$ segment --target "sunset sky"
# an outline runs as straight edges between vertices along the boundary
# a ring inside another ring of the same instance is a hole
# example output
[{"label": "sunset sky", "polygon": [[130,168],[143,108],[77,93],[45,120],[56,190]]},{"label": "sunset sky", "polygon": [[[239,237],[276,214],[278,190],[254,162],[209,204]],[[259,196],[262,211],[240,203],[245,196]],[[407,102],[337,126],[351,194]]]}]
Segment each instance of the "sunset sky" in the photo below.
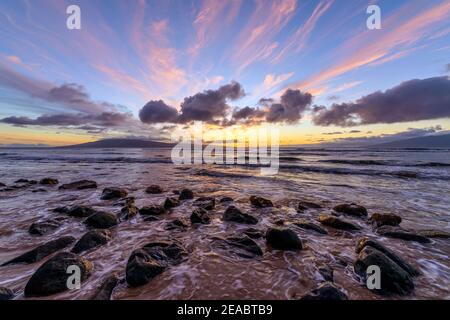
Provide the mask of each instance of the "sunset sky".
[{"label": "sunset sky", "polygon": [[[166,139],[175,127],[185,127],[195,120],[201,120],[211,127],[244,127],[268,123],[280,127],[282,144],[303,144],[345,139],[349,141],[369,141],[380,136],[401,137],[443,132],[450,128],[450,1],[397,1],[208,0],[200,1],[188,0],[126,1],[1,0],[0,8],[0,144],[38,144],[61,145],[85,142],[108,137],[142,137],[154,139]],[[66,29],[66,7],[75,3],[81,7],[81,30]],[[366,25],[367,8],[372,3],[381,7],[382,30],[369,30]]]}]

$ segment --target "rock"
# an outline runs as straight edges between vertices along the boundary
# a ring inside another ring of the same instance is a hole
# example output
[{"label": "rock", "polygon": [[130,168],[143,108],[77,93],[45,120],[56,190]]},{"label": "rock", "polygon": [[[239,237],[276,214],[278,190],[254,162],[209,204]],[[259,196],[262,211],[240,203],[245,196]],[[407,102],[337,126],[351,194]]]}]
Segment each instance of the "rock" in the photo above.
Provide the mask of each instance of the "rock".
[{"label": "rock", "polygon": [[300,298],[300,300],[348,300],[348,299],[347,295],[340,290],[334,283],[330,282],[324,282],[319,285],[319,286]]},{"label": "rock", "polygon": [[122,220],[127,220],[135,216],[136,216],[139,211],[139,209],[133,204],[128,204],[122,208],[120,213],[119,214],[119,219]]},{"label": "rock", "polygon": [[102,193],[101,199],[103,200],[107,200],[123,198],[127,196],[128,194],[128,192],[124,189],[113,187],[109,187],[111,188],[105,188]]},{"label": "rock", "polygon": [[4,287],[0,287],[0,301],[2,301],[11,300],[14,296],[14,292],[10,289]]},{"label": "rock", "polygon": [[134,250],[128,260],[126,268],[126,280],[129,286],[136,287],[147,283],[156,276],[166,270],[169,266],[181,263],[187,255],[185,249],[176,243],[157,242],[148,244],[140,249]]},{"label": "rock", "polygon": [[195,223],[202,224],[209,224],[210,222],[210,218],[209,214],[205,209],[201,208],[194,209],[190,217],[190,220],[192,224],[197,224]]},{"label": "rock", "polygon": [[195,205],[206,210],[213,210],[215,206],[215,198],[213,197],[200,197],[194,201],[194,205]]},{"label": "rock", "polygon": [[146,193],[151,194],[160,194],[164,192],[162,188],[160,186],[156,185],[152,185],[146,188]]},{"label": "rock", "polygon": [[6,187],[6,184],[5,184],[1,182],[0,183],[0,187]]},{"label": "rock", "polygon": [[370,217],[369,221],[376,227],[380,227],[384,225],[397,226],[401,223],[402,220],[401,217],[394,214],[383,214],[375,213]]},{"label": "rock", "polygon": [[42,193],[49,192],[45,189],[41,188],[38,188],[31,191],[33,193]]},{"label": "rock", "polygon": [[67,283],[68,279],[71,275],[68,271],[69,266],[77,266],[81,272],[80,275],[80,280],[83,282],[88,278],[92,271],[92,263],[89,261],[73,253],[66,252],[62,252],[47,261],[41,266],[37,270],[31,277],[26,285],[24,292],[25,297],[38,297],[47,296],[68,290]]},{"label": "rock", "polygon": [[73,243],[76,239],[70,236],[65,236],[45,243],[9,261],[2,264],[1,266],[9,265],[11,264],[26,263],[26,264],[38,262],[49,255],[58,251],[64,248]]},{"label": "rock", "polygon": [[244,236],[240,237],[229,237],[224,240],[227,244],[237,248],[241,249],[246,252],[234,252],[236,253],[240,256],[246,258],[252,258],[256,256],[262,256],[263,252],[259,245],[253,240],[247,236]]},{"label": "rock", "polygon": [[421,274],[417,269],[413,267],[395,253],[385,247],[380,243],[374,240],[372,240],[366,237],[362,237],[364,238],[359,239],[355,250],[358,255],[367,245],[381,252],[393,261],[404,270],[411,276],[417,276]]},{"label": "rock", "polygon": [[406,295],[411,293],[414,289],[414,284],[409,274],[387,256],[385,254],[370,246],[365,246],[360,252],[354,264],[354,270],[363,280],[365,283],[367,275],[367,268],[372,265],[378,266],[380,268],[381,284],[381,289],[374,291],[383,294],[393,294]]},{"label": "rock", "polygon": [[254,206],[258,208],[273,207],[273,204],[271,200],[266,199],[262,197],[256,196],[250,196],[250,203]]},{"label": "rock", "polygon": [[240,223],[249,224],[257,224],[258,222],[257,218],[249,214],[244,213],[234,206],[229,206],[223,215],[223,220],[226,221],[236,222]]},{"label": "rock", "polygon": [[254,228],[248,228],[243,231],[244,234],[253,239],[258,239],[263,237],[264,235],[262,231]]},{"label": "rock", "polygon": [[398,227],[390,226],[382,226],[376,230],[377,233],[383,236],[394,238],[396,238],[408,241],[412,241],[422,243],[429,243],[432,241],[427,238],[419,234],[413,233],[415,232],[408,231]]},{"label": "rock", "polygon": [[111,233],[107,230],[91,230],[84,234],[77,243],[76,243],[71,251],[77,254],[105,244],[111,239]]},{"label": "rock", "polygon": [[368,213],[366,208],[362,206],[353,203],[349,204],[341,204],[334,207],[333,210],[337,212],[347,214],[352,216],[361,217],[367,217]]},{"label": "rock", "polygon": [[297,212],[302,212],[308,209],[318,209],[322,208],[322,206],[318,204],[312,202],[306,201],[300,201],[297,206]]},{"label": "rock", "polygon": [[68,215],[72,217],[84,218],[90,216],[96,212],[97,211],[88,206],[74,205],[76,206],[68,207],[59,207],[53,210],[54,212],[67,214]]},{"label": "rock", "polygon": [[37,184],[37,181],[33,180],[23,179],[19,179],[14,182],[14,183],[19,184],[24,184],[33,185]]},{"label": "rock", "polygon": [[126,197],[122,199],[121,199],[113,204],[115,206],[125,206],[134,205],[135,203],[135,197],[131,196],[130,197]]},{"label": "rock", "polygon": [[117,217],[113,214],[105,212],[98,211],[92,215],[87,218],[84,222],[87,225],[94,228],[101,229],[105,229],[110,228],[117,225],[119,223]]},{"label": "rock", "polygon": [[57,179],[49,178],[44,178],[42,179],[41,179],[39,183],[42,185],[55,185],[59,184],[59,181]]},{"label": "rock", "polygon": [[450,239],[450,233],[448,233],[443,231],[435,230],[421,230],[423,231],[419,231],[419,234],[425,237],[430,238],[446,239]]},{"label": "rock", "polygon": [[192,190],[188,189],[182,189],[179,195],[179,200],[185,200],[192,199],[194,198],[194,194]]},{"label": "rock", "polygon": [[190,226],[189,225],[186,219],[182,218],[178,218],[168,222],[165,227],[165,230],[170,230],[179,229],[183,230]]},{"label": "rock", "polygon": [[166,198],[163,204],[163,207],[166,209],[170,209],[176,207],[180,205],[180,203],[178,199],[171,197],[167,197],[169,198]]},{"label": "rock", "polygon": [[61,224],[58,220],[54,219],[49,219],[47,220],[33,223],[30,227],[29,226],[28,232],[33,235],[43,235],[58,228]]},{"label": "rock", "polygon": [[347,230],[349,231],[354,230],[360,230],[360,227],[352,223],[328,214],[320,214],[319,217],[319,222],[324,225],[332,227],[336,229]]},{"label": "rock", "polygon": [[266,233],[265,237],[268,244],[273,248],[279,250],[301,250],[303,247],[302,242],[299,238],[295,232],[290,229],[284,228],[269,228]]},{"label": "rock", "polygon": [[71,182],[73,183],[64,184],[59,187],[60,190],[76,190],[93,189],[97,188],[97,184],[95,181],[85,180],[79,180],[81,181]]},{"label": "rock", "polygon": [[167,212],[164,206],[159,206],[159,205],[157,206],[147,206],[140,208],[139,212],[140,214],[145,216],[148,215],[153,215],[153,216],[157,215],[161,215],[166,213]]},{"label": "rock", "polygon": [[312,230],[318,233],[323,234],[328,234],[328,232],[324,229],[318,225],[303,219],[299,219],[292,223],[295,225],[303,229],[310,230]]},{"label": "rock", "polygon": [[114,289],[117,285],[119,281],[119,279],[117,275],[116,274],[112,274],[105,279],[102,284],[98,291],[89,299],[92,300],[110,300],[111,298],[112,293]]},{"label": "rock", "polygon": [[334,281],[334,277],[333,275],[334,271],[330,266],[326,265],[320,265],[319,267],[318,265],[318,270],[321,275],[325,281],[333,282]]},{"label": "rock", "polygon": [[219,201],[221,203],[229,202],[233,202],[234,201],[233,198],[225,196],[226,197],[222,197]]},{"label": "rock", "polygon": [[151,222],[157,221],[161,220],[156,216],[153,216],[149,215],[151,216],[146,216],[144,219],[145,222]]}]

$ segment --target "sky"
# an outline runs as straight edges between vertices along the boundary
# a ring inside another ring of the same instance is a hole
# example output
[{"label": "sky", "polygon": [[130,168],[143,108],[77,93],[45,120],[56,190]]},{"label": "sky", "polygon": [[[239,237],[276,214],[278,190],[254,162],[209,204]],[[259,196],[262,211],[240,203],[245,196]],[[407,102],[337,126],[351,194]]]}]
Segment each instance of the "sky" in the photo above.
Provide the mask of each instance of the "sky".
[{"label": "sky", "polygon": [[[377,141],[381,138],[408,137],[450,131],[450,0],[363,1],[311,0],[160,0],[156,1],[112,0],[67,1],[59,0],[1,0],[0,7],[0,145],[31,144],[66,145],[113,137],[139,137],[159,140],[168,138],[174,129],[188,127],[195,121],[202,121],[210,128],[246,128],[268,124],[278,127],[282,144],[309,144],[327,142]],[[68,6],[74,4],[81,8],[81,30],[69,30],[66,25]],[[381,9],[381,29],[370,30],[366,24],[368,6],[376,4]]]}]

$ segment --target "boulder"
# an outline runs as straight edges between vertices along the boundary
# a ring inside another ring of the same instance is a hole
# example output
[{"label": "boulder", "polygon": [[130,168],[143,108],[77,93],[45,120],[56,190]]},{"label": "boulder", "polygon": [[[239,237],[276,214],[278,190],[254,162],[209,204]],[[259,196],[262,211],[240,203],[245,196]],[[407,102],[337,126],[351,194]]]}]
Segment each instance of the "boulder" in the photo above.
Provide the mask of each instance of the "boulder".
[{"label": "boulder", "polygon": [[0,187],[6,187],[6,184],[5,184],[1,182],[0,183]]},{"label": "boulder", "polygon": [[381,288],[373,291],[383,294],[391,294],[406,295],[411,293],[414,289],[414,284],[409,274],[386,255],[378,250],[370,246],[366,246],[359,252],[357,259],[354,263],[354,270],[363,280],[365,283],[367,276],[367,268],[374,265],[379,267],[381,272]]},{"label": "boulder", "polygon": [[267,242],[273,249],[282,250],[302,250],[303,246],[302,242],[295,232],[290,229],[284,228],[269,228],[266,233],[265,237]]},{"label": "boulder", "polygon": [[369,220],[375,227],[380,227],[384,225],[397,226],[401,223],[402,220],[401,217],[394,214],[385,214],[373,213]]},{"label": "boulder", "polygon": [[318,204],[312,202],[306,201],[300,201],[297,206],[297,212],[302,212],[308,209],[318,209],[322,208],[322,206]]},{"label": "boulder", "polygon": [[244,252],[234,252],[237,254],[242,257],[247,258],[252,258],[256,256],[262,256],[263,252],[259,245],[253,240],[247,236],[243,236],[241,237],[229,237],[225,239],[226,244],[242,250]]},{"label": "boulder", "polygon": [[222,197],[219,201],[221,203],[229,202],[233,202],[234,201],[233,198],[225,196],[226,197]]},{"label": "boulder", "polygon": [[26,285],[24,292],[25,297],[40,297],[47,296],[68,290],[67,282],[72,273],[67,273],[70,271],[69,266],[77,266],[81,272],[80,275],[80,280],[83,282],[88,278],[92,271],[92,263],[89,261],[73,253],[65,252],[61,252],[41,265],[31,277]]},{"label": "boulder", "polygon": [[403,269],[411,276],[416,276],[421,275],[419,271],[408,263],[398,255],[393,252],[385,247],[380,243],[374,240],[370,239],[366,237],[362,237],[364,238],[359,239],[355,250],[358,255],[367,245],[381,252],[393,261],[399,266]]},{"label": "boulder", "polygon": [[180,204],[179,200],[175,198],[171,197],[167,197],[164,202],[163,205],[163,207],[166,209],[170,209],[179,206]]},{"label": "boulder", "polygon": [[70,236],[65,236],[59,238],[55,240],[52,240],[41,245],[9,261],[2,264],[1,266],[9,265],[11,264],[26,263],[26,264],[38,262],[49,255],[63,249],[73,243],[76,239]]},{"label": "boulder", "polygon": [[140,208],[139,212],[141,215],[148,216],[155,216],[164,214],[167,212],[164,206],[160,206],[158,205],[156,206],[147,206]]},{"label": "boulder", "polygon": [[172,265],[176,265],[182,262],[187,255],[186,250],[177,243],[156,242],[148,244],[143,247],[132,252],[132,253],[128,260],[126,268],[126,280],[129,286],[136,287],[148,283],[149,281]]},{"label": "boulder", "polygon": [[59,184],[59,181],[57,179],[49,178],[44,178],[42,179],[41,179],[39,183],[42,185],[55,185]]},{"label": "boulder", "polygon": [[102,193],[101,199],[104,200],[118,199],[126,197],[128,194],[128,193],[125,189],[113,187],[108,187],[110,188],[105,188]]},{"label": "boulder", "polygon": [[131,196],[127,197],[126,197],[119,200],[112,205],[116,206],[122,206],[134,205],[135,203],[135,197]]},{"label": "boulder", "polygon": [[430,238],[446,239],[450,239],[450,233],[448,233],[443,231],[435,230],[421,230],[423,231],[419,231],[419,234],[425,237]]},{"label": "boulder", "polygon": [[321,283],[317,288],[312,290],[308,293],[299,299],[301,300],[348,300],[347,295],[340,290],[334,283],[330,282]]},{"label": "boulder", "polygon": [[14,182],[14,183],[19,184],[24,184],[33,185],[37,184],[37,181],[33,180],[23,179],[19,179]]},{"label": "boulder", "polygon": [[192,199],[194,198],[194,194],[192,190],[188,189],[182,189],[179,195],[179,200],[187,200]]},{"label": "boulder", "polygon": [[319,217],[319,222],[324,225],[337,229],[351,231],[355,230],[359,230],[362,229],[358,226],[352,223],[334,216],[332,215],[324,214],[320,214]]},{"label": "boulder", "polygon": [[90,227],[98,229],[105,229],[110,228],[117,225],[119,222],[116,216],[113,214],[105,212],[98,211],[92,215],[87,218],[84,222],[84,223]]},{"label": "boulder", "polygon": [[139,210],[135,205],[131,203],[124,206],[121,210],[119,214],[119,219],[122,220],[127,220],[135,216],[136,216],[139,211]]},{"label": "boulder", "polygon": [[318,225],[308,221],[304,219],[301,219],[294,221],[293,224],[303,229],[310,230],[312,230],[318,233],[323,234],[328,234],[328,232],[323,228]]},{"label": "boulder", "polygon": [[97,184],[95,181],[85,180],[79,180],[81,181],[71,182],[73,183],[64,184],[59,187],[60,190],[76,190],[93,189],[97,188]]},{"label": "boulder", "polygon": [[190,220],[192,224],[209,224],[211,219],[210,218],[209,214],[205,209],[201,208],[194,209],[190,217]]},{"label": "boulder", "polygon": [[74,246],[71,252],[78,254],[80,253],[105,244],[111,239],[111,233],[107,230],[91,230],[84,234],[80,239]]},{"label": "boulder", "polygon": [[199,197],[201,198],[197,198],[194,202],[194,206],[195,205],[206,210],[213,210],[215,206],[215,198],[213,197]]},{"label": "boulder", "polygon": [[368,213],[366,208],[362,206],[352,203],[350,204],[340,204],[334,207],[333,210],[337,212],[353,216],[360,217],[367,217]]},{"label": "boulder", "polygon": [[59,213],[63,213],[68,215],[72,217],[85,218],[90,216],[96,212],[96,210],[88,206],[76,205],[75,206],[69,207],[59,207],[54,209],[53,211]]},{"label": "boulder", "polygon": [[326,265],[320,265],[317,267],[319,272],[325,281],[333,282],[334,281],[334,277],[333,275],[334,271],[330,266]]},{"label": "boulder", "polygon": [[119,279],[117,275],[116,274],[112,274],[104,279],[101,286],[98,290],[90,299],[91,300],[110,300],[111,298],[112,293],[114,289],[117,285],[119,281]]},{"label": "boulder", "polygon": [[30,225],[28,232],[33,235],[43,235],[57,229],[61,225],[60,221],[59,221],[55,219],[47,219],[49,220],[39,221],[41,222],[36,222]]},{"label": "boulder", "polygon": [[148,187],[147,187],[145,191],[147,192],[145,193],[152,194],[160,194],[164,192],[164,190],[158,185],[152,185]]},{"label": "boulder", "polygon": [[3,301],[10,300],[14,297],[14,293],[11,289],[3,287],[0,287],[0,301]]},{"label": "boulder", "polygon": [[250,196],[250,203],[254,206],[258,208],[273,207],[273,204],[271,200],[261,197],[252,195],[254,196]]},{"label": "boulder", "polygon": [[257,218],[249,214],[244,213],[234,206],[229,206],[225,211],[223,215],[223,220],[226,221],[242,223],[247,224],[257,224],[258,222]]},{"label": "boulder", "polygon": [[383,236],[400,239],[408,241],[412,241],[422,243],[428,243],[432,242],[428,238],[414,232],[402,229],[402,228],[391,226],[382,226],[376,230],[377,233]]},{"label": "boulder", "polygon": [[177,218],[173,220],[168,222],[165,227],[165,230],[171,230],[178,229],[185,230],[185,229],[190,226],[185,218]]}]

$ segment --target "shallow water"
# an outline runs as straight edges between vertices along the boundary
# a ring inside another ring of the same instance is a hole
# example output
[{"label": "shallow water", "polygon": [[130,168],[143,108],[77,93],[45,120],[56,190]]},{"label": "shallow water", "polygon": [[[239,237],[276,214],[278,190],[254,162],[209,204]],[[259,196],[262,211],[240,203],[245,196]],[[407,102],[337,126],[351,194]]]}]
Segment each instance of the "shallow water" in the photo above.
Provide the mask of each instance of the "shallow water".
[{"label": "shallow water", "polygon": [[[239,208],[258,217],[259,223],[254,227],[264,230],[282,218],[286,224],[297,218],[316,220],[320,213],[329,212],[334,205],[346,202],[355,202],[365,206],[371,214],[377,212],[398,214],[403,218],[402,227],[416,230],[435,229],[450,232],[450,151],[432,150],[404,150],[396,151],[360,149],[344,150],[290,148],[281,150],[280,173],[272,177],[262,177],[258,167],[201,165],[193,166],[175,166],[171,164],[167,149],[98,149],[92,150],[58,149],[50,150],[0,149],[0,182],[11,185],[19,178],[39,180],[45,177],[58,178],[61,184],[83,179],[95,180],[99,186],[97,190],[61,191],[56,187],[45,187],[47,192],[32,192],[38,185],[15,191],[0,192],[0,264],[49,240],[65,235],[71,235],[78,239],[87,231],[81,219],[69,218],[55,231],[43,236],[28,235],[28,226],[35,221],[62,215],[51,211],[57,206],[83,204],[114,213],[121,211],[112,201],[99,200],[103,188],[111,186],[124,187],[134,196],[138,207],[160,203],[175,190],[191,187],[196,196],[232,197]],[[377,236],[365,220],[349,219],[363,227],[361,231],[350,233],[328,229],[329,235],[322,235],[290,225],[304,242],[306,248],[298,252],[269,251],[262,239],[256,240],[265,253],[261,258],[247,259],[234,255],[215,244],[213,237],[238,234],[250,226],[222,222],[221,217],[227,205],[218,203],[213,211],[211,224],[190,227],[183,231],[165,230],[165,223],[177,217],[188,217],[194,207],[191,201],[186,201],[158,221],[145,223],[140,215],[112,229],[113,239],[106,245],[81,254],[94,263],[94,272],[79,290],[68,291],[48,298],[55,299],[71,298],[85,299],[92,295],[107,275],[115,271],[123,278],[127,259],[132,251],[149,242],[156,240],[177,239],[189,250],[189,257],[187,261],[169,269],[146,285],[136,288],[128,288],[123,282],[113,291],[113,299],[289,299],[303,294],[322,281],[316,266],[325,262],[335,269],[335,281],[348,295],[350,299],[382,299],[361,284],[353,271],[352,264],[356,257],[354,251],[356,240],[363,235],[373,236],[419,269],[424,275],[414,279],[416,288],[414,294],[400,299],[442,298],[450,300],[450,240],[434,239],[431,244],[422,244]],[[30,265],[12,265],[0,268],[0,284],[19,292],[16,299],[23,299],[22,291],[29,277],[45,260]],[[260,195],[273,200],[275,207],[266,209],[251,208],[248,199],[250,195]],[[295,207],[299,199],[321,203],[325,208],[297,214]],[[160,184],[166,191],[163,195],[150,195],[145,193],[145,188],[152,184]]]}]

